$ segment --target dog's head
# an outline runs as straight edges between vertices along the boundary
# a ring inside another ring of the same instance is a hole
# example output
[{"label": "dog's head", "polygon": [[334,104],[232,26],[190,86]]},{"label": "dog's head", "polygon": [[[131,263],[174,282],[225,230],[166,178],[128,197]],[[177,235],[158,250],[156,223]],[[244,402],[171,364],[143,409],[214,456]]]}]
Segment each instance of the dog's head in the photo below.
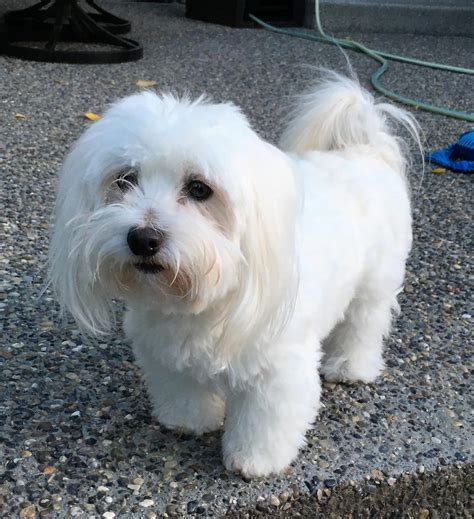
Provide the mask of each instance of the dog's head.
[{"label": "dog's head", "polygon": [[165,313],[198,313],[218,309],[229,333],[255,326],[258,320],[266,324],[288,306],[295,273],[294,228],[298,200],[296,184],[289,159],[277,149],[258,137],[238,108],[230,104],[212,104],[202,99],[193,101],[146,92],[125,99],[112,106],[102,119],[91,126],[77,142],[67,157],[61,172],[50,258],[50,276],[61,303],[69,309],[79,324],[95,333],[106,331],[110,325],[112,297],[140,302]]}]

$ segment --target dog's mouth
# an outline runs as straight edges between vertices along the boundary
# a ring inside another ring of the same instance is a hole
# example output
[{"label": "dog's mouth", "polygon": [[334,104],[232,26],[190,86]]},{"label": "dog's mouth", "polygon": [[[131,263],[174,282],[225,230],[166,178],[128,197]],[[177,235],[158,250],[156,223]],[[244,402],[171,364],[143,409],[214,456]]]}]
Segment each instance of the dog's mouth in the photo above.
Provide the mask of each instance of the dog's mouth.
[{"label": "dog's mouth", "polygon": [[142,262],[140,263],[134,263],[134,267],[141,272],[148,274],[156,274],[164,270],[164,268],[161,264],[151,263]]}]

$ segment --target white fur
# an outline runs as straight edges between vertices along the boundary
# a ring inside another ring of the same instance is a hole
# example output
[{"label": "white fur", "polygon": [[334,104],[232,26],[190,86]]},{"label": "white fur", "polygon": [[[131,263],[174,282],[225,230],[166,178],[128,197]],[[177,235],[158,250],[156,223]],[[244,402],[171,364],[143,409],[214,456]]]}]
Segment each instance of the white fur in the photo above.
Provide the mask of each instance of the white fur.
[{"label": "white fur", "polygon": [[[376,102],[355,82],[333,74],[302,99],[283,137],[284,152],[260,139],[236,106],[141,93],[118,102],[80,138],[68,156],[61,172],[50,260],[50,276],[62,305],[71,311],[78,323],[92,333],[105,333],[111,327],[111,299],[118,296],[126,301],[125,329],[144,374],[157,420],[169,428],[182,428],[199,434],[217,429],[225,422],[223,453],[226,467],[251,477],[283,470],[295,457],[319,408],[320,388],[318,369],[324,352],[321,372],[329,379],[373,381],[383,368],[382,337],[388,333],[411,242],[411,220],[404,159],[399,143],[387,127],[387,114],[416,131],[411,118],[403,110]],[[165,233],[165,241],[156,258],[166,271],[154,275],[136,271],[126,237],[130,227],[150,225]],[[188,174],[197,174],[216,190],[211,200],[199,203],[182,196],[182,187]],[[115,175],[124,167],[139,167],[139,186],[119,195],[113,189]]]}]

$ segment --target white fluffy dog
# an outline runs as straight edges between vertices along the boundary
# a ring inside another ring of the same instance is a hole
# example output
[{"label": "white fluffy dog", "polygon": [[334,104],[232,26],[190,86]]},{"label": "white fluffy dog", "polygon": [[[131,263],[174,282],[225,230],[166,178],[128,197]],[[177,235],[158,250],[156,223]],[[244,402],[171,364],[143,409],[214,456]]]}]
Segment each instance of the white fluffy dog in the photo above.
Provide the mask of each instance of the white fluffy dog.
[{"label": "white fluffy dog", "polygon": [[219,429],[225,421],[223,452],[225,466],[248,477],[279,472],[294,460],[317,413],[321,388],[318,370],[329,380],[373,381],[383,368],[382,339],[388,333],[411,244],[410,202],[400,141],[388,130],[387,115],[417,132],[409,114],[388,104],[379,104],[354,81],[332,74],[301,99],[281,141],[283,151],[259,138],[237,106],[143,92],[119,101],[85,132],[69,153],[61,172],[50,260],[50,276],[59,299],[82,327],[98,335],[111,328],[113,297],[126,300],[125,329],[144,374],[157,421],[169,428],[183,429],[198,434]]}]

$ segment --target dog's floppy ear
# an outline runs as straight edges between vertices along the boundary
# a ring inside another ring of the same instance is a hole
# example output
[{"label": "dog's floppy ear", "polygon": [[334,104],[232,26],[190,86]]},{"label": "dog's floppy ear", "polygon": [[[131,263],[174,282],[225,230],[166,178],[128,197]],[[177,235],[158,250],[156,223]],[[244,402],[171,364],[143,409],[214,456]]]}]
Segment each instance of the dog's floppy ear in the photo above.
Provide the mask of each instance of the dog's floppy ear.
[{"label": "dog's floppy ear", "polygon": [[77,142],[67,157],[61,170],[57,195],[54,218],[54,225],[49,254],[49,278],[62,309],[69,310],[80,327],[94,334],[106,332],[110,328],[111,314],[111,302],[104,292],[103,285],[98,282],[91,257],[92,251],[88,250],[84,239],[86,233],[91,231],[87,228],[94,211],[100,204],[100,182],[97,174],[94,174],[94,148],[91,144],[94,134],[91,127]]},{"label": "dog's floppy ear", "polygon": [[240,284],[232,302],[223,337],[224,348],[228,347],[241,348],[256,341],[270,341],[276,337],[285,325],[293,309],[297,287],[297,266],[295,246],[295,231],[297,214],[300,206],[299,190],[289,158],[276,148],[260,140],[254,150],[250,150],[250,168],[248,182],[248,189],[245,195],[245,207],[246,220],[240,243],[241,252],[244,260],[240,275]]}]

